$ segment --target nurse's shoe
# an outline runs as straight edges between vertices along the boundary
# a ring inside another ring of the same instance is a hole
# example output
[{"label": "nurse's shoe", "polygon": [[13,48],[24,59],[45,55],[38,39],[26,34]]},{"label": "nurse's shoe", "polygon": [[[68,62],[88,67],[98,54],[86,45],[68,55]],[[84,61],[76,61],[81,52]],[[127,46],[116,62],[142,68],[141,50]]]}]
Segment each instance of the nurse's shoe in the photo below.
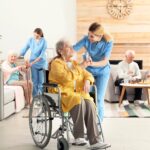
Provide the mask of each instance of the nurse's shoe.
[{"label": "nurse's shoe", "polygon": [[97,143],[92,145],[87,149],[96,150],[101,149],[105,149],[109,147],[111,147],[111,145],[103,142],[99,142]]}]

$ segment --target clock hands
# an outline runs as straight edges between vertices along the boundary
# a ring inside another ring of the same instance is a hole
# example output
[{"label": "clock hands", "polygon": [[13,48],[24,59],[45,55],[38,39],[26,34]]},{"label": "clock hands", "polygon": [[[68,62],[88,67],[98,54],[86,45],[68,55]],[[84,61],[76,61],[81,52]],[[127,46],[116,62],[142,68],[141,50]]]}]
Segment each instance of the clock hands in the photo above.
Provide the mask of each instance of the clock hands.
[{"label": "clock hands", "polygon": [[126,16],[130,14],[132,9],[132,5],[131,1],[127,0],[109,0],[108,2],[107,9],[108,7],[108,11],[110,14],[111,15],[115,18],[120,19],[122,19]]}]

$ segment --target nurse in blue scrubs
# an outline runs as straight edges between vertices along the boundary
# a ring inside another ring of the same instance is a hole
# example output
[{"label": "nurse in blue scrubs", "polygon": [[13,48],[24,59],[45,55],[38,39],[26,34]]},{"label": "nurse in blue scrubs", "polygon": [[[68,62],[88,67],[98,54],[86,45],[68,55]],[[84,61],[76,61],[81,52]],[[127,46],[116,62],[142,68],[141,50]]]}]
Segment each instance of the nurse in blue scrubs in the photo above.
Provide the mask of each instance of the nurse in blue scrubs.
[{"label": "nurse in blue scrubs", "polygon": [[44,37],[42,29],[38,28],[37,27],[34,31],[34,37],[31,37],[28,41],[24,47],[21,51],[21,56],[24,56],[29,49],[31,50],[30,60],[30,64],[29,62],[28,67],[31,67],[32,78],[33,86],[33,94],[31,95],[35,96],[38,95],[39,91],[41,94],[43,87],[42,85],[44,81],[44,71],[43,73],[42,69],[46,69],[47,67],[46,53],[45,54],[47,47],[47,43]]},{"label": "nurse in blue scrubs", "polygon": [[85,48],[86,50],[83,63],[80,65],[82,66],[92,73],[95,79],[95,83],[97,87],[97,91],[98,109],[98,113],[101,121],[103,120],[104,114],[104,98],[110,73],[110,69],[109,58],[112,50],[113,44],[113,40],[111,35],[105,32],[104,28],[101,24],[94,22],[96,23],[92,23],[89,28],[88,35],[84,37],[78,42],[73,46],[73,48],[75,51],[79,51],[81,48]]}]

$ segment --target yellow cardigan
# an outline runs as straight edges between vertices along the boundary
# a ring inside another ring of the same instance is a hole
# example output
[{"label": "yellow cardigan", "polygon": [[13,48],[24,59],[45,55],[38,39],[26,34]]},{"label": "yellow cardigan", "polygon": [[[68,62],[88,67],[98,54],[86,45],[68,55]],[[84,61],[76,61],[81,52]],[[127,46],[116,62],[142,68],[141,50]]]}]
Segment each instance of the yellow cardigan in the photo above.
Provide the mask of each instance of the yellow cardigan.
[{"label": "yellow cardigan", "polygon": [[[82,99],[91,100],[93,101],[93,99],[94,98],[90,97],[89,93],[85,93],[83,89],[85,81],[85,80],[89,80],[92,84],[94,82],[94,78],[93,77],[89,72],[84,69],[83,69],[75,62],[76,61],[72,62],[73,66],[73,69],[69,69],[67,66],[66,62],[61,59],[55,59],[51,64],[51,69],[49,75],[49,82],[53,83],[57,83],[61,89],[62,107],[63,112],[68,112],[76,105],[80,104]],[[49,88],[49,92],[52,92],[53,90]]]}]

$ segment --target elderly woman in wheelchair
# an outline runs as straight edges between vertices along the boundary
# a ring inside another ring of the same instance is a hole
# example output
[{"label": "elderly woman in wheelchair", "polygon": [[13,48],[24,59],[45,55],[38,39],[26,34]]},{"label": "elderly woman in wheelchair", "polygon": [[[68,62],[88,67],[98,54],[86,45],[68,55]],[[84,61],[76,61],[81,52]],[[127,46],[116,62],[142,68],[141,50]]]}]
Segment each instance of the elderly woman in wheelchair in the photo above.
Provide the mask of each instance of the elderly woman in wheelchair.
[{"label": "elderly woman in wheelchair", "polygon": [[[73,121],[73,130],[72,132],[75,139],[72,145],[84,146],[88,143],[85,139],[84,126],[86,126],[87,135],[87,139],[89,140],[90,147],[88,148],[93,149],[105,149],[109,147],[110,147],[110,145],[105,143],[102,134],[101,136],[102,132],[101,124],[97,122],[97,117],[96,106],[94,102],[93,103],[93,98],[89,95],[90,87],[91,89],[91,84],[93,84],[94,80],[93,76],[88,72],[77,64],[77,62],[72,60],[73,53],[74,53],[70,45],[67,41],[63,40],[61,40],[57,42],[56,47],[57,56],[49,63],[49,71],[48,78],[49,84],[46,83],[45,86],[48,87],[48,93],[60,93],[61,99],[61,108],[58,108],[62,110],[63,114],[69,112],[70,115]],[[30,117],[30,127],[33,138],[36,144],[37,145],[42,148],[46,146],[48,142],[47,140],[44,144],[45,145],[40,146],[40,142],[42,141],[43,143],[44,139],[37,142],[34,136],[36,136],[36,132],[38,134],[39,131],[33,132],[33,126],[32,124],[34,116],[30,114],[32,114],[32,112],[33,104],[32,104],[29,117]],[[57,148],[61,150],[65,150],[69,149],[67,145],[68,144],[64,144],[64,140],[58,142]],[[49,106],[52,105],[52,98],[46,96],[44,99],[43,97],[42,103],[48,103],[44,100],[47,97],[47,101],[51,101],[50,102]],[[98,125],[100,125],[101,132],[99,132]],[[42,118],[42,120],[43,121],[39,120],[36,122],[44,122]],[[51,114],[50,116],[49,111],[48,109],[49,118],[51,118]],[[54,134],[58,135],[59,131],[58,131]],[[62,129],[65,128],[63,124]],[[46,121],[50,119],[45,119]],[[34,100],[33,98],[33,102],[34,104]],[[63,116],[62,119],[64,120]],[[70,124],[70,121],[66,121],[69,122]],[[49,132],[50,130],[46,131]],[[44,106],[47,107],[47,105]]]},{"label": "elderly woman in wheelchair", "polygon": [[[62,40],[58,42],[57,41],[56,48],[57,54],[58,56],[54,58],[51,62],[49,66],[49,82],[53,82],[58,84],[61,90],[62,106],[63,113],[64,112],[70,112],[70,114],[72,118],[74,126],[73,129],[73,133],[75,140],[73,144],[76,145],[84,145],[87,143],[84,138],[84,122],[87,129],[87,137],[91,146],[91,148],[96,147],[100,148],[104,148],[108,146],[108,144],[106,144],[99,139],[99,134],[96,121],[96,110],[94,102],[92,96],[91,98],[89,94],[90,88],[90,84],[94,83],[94,79],[92,75],[84,69],[81,68],[77,63],[77,62],[71,60],[71,59],[73,55],[73,51],[70,45],[67,41]],[[50,88],[49,91],[51,90]]]}]

